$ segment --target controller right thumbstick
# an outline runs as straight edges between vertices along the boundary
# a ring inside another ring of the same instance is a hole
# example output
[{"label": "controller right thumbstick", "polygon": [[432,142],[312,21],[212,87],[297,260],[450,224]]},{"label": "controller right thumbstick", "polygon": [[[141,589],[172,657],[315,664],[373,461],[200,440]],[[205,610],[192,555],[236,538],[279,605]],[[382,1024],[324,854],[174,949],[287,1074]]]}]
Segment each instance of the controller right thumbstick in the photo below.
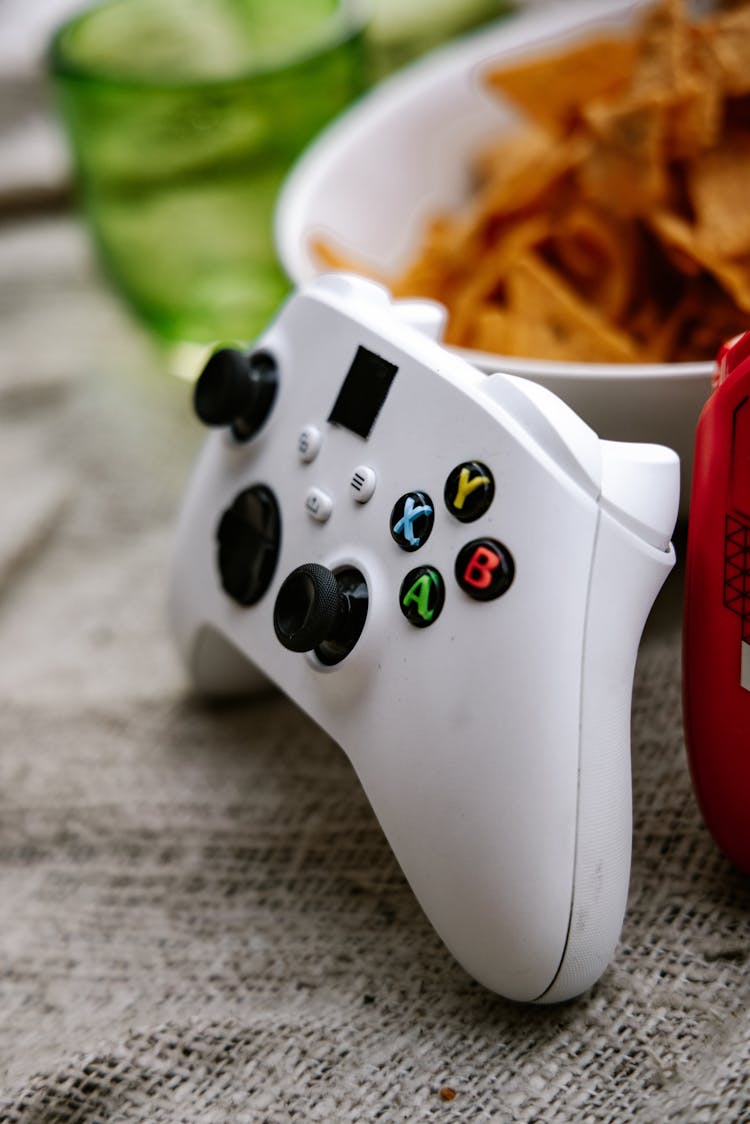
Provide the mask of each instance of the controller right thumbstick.
[{"label": "controller right thumbstick", "polygon": [[368,597],[366,582],[361,574],[351,567],[335,574],[320,563],[306,563],[293,570],[281,585],[276,600],[273,619],[276,636],[283,646],[292,652],[308,652],[314,650],[321,662],[330,665],[338,662],[348,654],[356,643],[362,631],[367,613]]},{"label": "controller right thumbstick", "polygon": [[335,575],[323,565],[316,563],[307,563],[297,568],[285,579],[278,593],[274,611],[274,627],[277,637],[284,647],[295,652],[309,652],[325,641],[334,630],[339,613],[339,593]]}]

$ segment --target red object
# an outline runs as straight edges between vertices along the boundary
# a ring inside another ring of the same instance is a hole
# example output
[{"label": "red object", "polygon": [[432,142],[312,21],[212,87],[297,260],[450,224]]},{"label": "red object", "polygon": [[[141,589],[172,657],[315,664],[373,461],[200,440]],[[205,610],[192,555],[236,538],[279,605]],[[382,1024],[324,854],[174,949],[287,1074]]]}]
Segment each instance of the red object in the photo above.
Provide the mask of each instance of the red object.
[{"label": "red object", "polygon": [[696,431],[693,476],[689,515],[683,641],[683,708],[686,742],[696,796],[708,829],[724,853],[739,867],[750,873],[750,331],[727,344],[719,353],[714,389],[701,414]]},{"label": "red object", "polygon": [[492,584],[492,571],[498,568],[501,563],[499,556],[493,551],[489,550],[486,546],[480,545],[474,552],[465,570],[463,577],[464,582],[479,589],[485,589]]}]

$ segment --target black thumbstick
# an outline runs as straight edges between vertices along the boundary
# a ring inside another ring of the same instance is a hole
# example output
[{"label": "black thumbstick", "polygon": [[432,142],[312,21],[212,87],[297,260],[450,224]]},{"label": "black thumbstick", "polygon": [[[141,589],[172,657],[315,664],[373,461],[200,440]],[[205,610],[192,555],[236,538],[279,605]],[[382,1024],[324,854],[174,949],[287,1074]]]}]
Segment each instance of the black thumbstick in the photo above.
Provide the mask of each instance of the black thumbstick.
[{"label": "black thumbstick", "polygon": [[313,651],[322,662],[329,665],[339,662],[351,651],[361,634],[367,613],[368,596],[365,578],[356,570],[351,567],[335,573],[319,563],[306,563],[291,572],[279,588],[274,610],[274,628],[277,637],[284,647],[295,652]]},{"label": "black thumbstick", "polygon": [[318,563],[308,563],[297,568],[286,578],[278,593],[274,613],[274,627],[278,639],[288,649],[295,652],[304,652],[312,650],[324,641],[334,629],[338,615],[339,603],[338,587],[334,573]]},{"label": "black thumbstick", "polygon": [[260,350],[248,354],[235,349],[225,348],[214,353],[208,361],[196,384],[194,392],[194,409],[199,419],[208,426],[231,426],[237,439],[248,440],[260,429],[272,407],[278,385],[278,371],[275,359],[268,351]]}]

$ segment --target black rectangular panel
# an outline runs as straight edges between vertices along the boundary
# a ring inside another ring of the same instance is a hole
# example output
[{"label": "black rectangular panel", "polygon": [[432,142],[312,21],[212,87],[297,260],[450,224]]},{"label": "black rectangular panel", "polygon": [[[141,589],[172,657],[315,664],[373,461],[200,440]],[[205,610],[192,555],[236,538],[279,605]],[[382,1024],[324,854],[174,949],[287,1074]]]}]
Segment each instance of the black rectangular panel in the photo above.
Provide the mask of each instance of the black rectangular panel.
[{"label": "black rectangular panel", "polygon": [[365,438],[369,436],[377,416],[384,402],[398,367],[364,347],[359,346],[328,419],[333,424],[342,426]]}]

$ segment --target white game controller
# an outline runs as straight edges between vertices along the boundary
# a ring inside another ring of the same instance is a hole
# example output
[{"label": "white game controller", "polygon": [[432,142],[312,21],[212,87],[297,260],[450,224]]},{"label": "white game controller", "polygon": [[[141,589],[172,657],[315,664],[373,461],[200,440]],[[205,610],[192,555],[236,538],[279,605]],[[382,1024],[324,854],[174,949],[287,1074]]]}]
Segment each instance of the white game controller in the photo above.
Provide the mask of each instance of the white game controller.
[{"label": "white game controller", "polygon": [[643,624],[675,558],[670,541],[678,506],[679,458],[668,448],[604,442],[556,396],[532,382],[502,374],[486,376],[438,344],[445,312],[431,301],[392,302],[384,288],[359,278],[333,273],[292,296],[251,353],[223,350],[212,356],[195,389],[195,407],[202,420],[218,429],[206,442],[181,513],[171,585],[171,619],[180,650],[197,685],[210,693],[275,682],[346,750],[412,889],[438,933],[462,965],[481,983],[511,999],[552,1003],[575,996],[596,981],[614,954],[626,905],[631,845],[630,712],[634,666]]}]

